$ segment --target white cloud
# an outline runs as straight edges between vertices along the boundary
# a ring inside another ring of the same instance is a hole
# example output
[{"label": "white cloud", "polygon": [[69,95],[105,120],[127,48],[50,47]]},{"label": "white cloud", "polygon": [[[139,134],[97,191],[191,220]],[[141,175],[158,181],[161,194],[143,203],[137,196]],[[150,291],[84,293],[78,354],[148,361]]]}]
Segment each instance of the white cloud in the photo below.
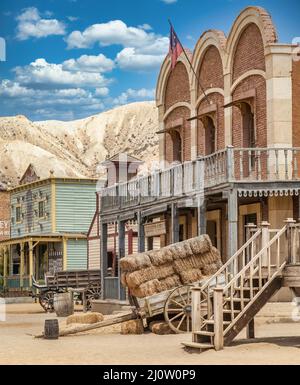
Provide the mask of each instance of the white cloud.
[{"label": "white cloud", "polygon": [[106,23],[92,25],[82,32],[78,31],[73,31],[66,39],[69,48],[88,48],[97,43],[101,46],[117,45],[121,45],[126,48],[127,47],[139,48],[142,49],[148,46],[152,46],[152,54],[162,54],[161,50],[165,48],[165,44],[162,44],[164,41],[162,37],[151,32],[146,32],[143,28],[129,27],[121,20],[114,20]]},{"label": "white cloud", "polygon": [[177,0],[160,0],[167,4],[172,4],[177,2]]},{"label": "white cloud", "polygon": [[142,100],[152,100],[154,97],[155,93],[155,89],[147,89],[143,88],[138,90],[130,89],[129,89],[113,100],[113,104],[117,106],[119,105],[123,105],[133,101]]},{"label": "white cloud", "polygon": [[95,91],[95,96],[103,97],[108,96],[109,93],[109,89],[106,87],[102,87],[100,88],[96,88]]},{"label": "white cloud", "polygon": [[94,87],[102,87],[107,85],[110,81],[100,74],[101,73],[86,72],[78,70],[70,71],[64,69],[62,64],[58,64],[48,63],[45,59],[41,58],[23,67],[17,67],[14,69],[16,76],[16,81],[22,85],[24,85],[35,88],[59,88]]},{"label": "white cloud", "polygon": [[67,16],[67,19],[72,22],[76,21],[80,18],[72,16],[71,16]]},{"label": "white cloud", "polygon": [[37,8],[33,7],[23,9],[23,12],[16,18],[18,22],[17,29],[17,38],[20,40],[25,40],[31,37],[37,38],[41,38],[46,37],[52,35],[65,35],[65,24],[55,19],[42,19],[39,12]]},{"label": "white cloud", "polygon": [[70,59],[62,63],[63,69],[70,71],[77,71],[94,72],[98,72],[102,73],[111,71],[115,66],[114,61],[108,58],[102,54],[97,55],[99,56],[87,55],[83,55],[77,59]]},{"label": "white cloud", "polygon": [[152,30],[152,26],[146,23],[138,26],[139,29],[144,29],[142,30],[148,31]]},{"label": "white cloud", "polygon": [[155,68],[159,67],[163,61],[165,55],[156,55],[144,54],[138,53],[135,48],[125,48],[117,54],[116,61],[117,65],[122,69],[129,70],[146,71]]}]

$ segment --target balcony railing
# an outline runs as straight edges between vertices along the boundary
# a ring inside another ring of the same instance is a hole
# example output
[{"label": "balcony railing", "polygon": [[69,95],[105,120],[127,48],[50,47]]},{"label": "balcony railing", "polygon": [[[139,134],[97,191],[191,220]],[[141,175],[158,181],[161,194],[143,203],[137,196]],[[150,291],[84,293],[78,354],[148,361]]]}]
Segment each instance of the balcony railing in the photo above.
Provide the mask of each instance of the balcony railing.
[{"label": "balcony railing", "polygon": [[101,212],[133,207],[156,201],[163,201],[172,198],[189,196],[203,192],[207,189],[230,183],[278,182],[295,181],[300,181],[300,148],[235,148],[229,145],[226,149],[207,156],[200,157],[196,160],[178,164],[166,169],[153,172],[145,176],[140,176],[127,182],[118,184],[101,190]]}]

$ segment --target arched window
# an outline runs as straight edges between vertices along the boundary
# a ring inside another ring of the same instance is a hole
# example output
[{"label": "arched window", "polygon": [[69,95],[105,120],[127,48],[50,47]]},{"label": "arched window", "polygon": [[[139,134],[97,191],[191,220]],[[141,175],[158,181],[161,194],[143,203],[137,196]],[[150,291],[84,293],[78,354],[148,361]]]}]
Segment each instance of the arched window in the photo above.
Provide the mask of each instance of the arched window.
[{"label": "arched window", "polygon": [[174,130],[172,133],[173,152],[173,161],[176,162],[182,162],[182,142],[180,133],[178,131]]},{"label": "arched window", "polygon": [[205,155],[209,155],[215,152],[216,150],[216,132],[215,125],[213,120],[210,116],[206,116],[203,118],[203,122],[205,131]]},{"label": "arched window", "polygon": [[242,120],[243,130],[243,147],[247,148],[251,148],[255,147],[255,135],[254,118],[254,114],[252,113],[251,106],[247,103],[243,102],[245,103],[241,103]]}]

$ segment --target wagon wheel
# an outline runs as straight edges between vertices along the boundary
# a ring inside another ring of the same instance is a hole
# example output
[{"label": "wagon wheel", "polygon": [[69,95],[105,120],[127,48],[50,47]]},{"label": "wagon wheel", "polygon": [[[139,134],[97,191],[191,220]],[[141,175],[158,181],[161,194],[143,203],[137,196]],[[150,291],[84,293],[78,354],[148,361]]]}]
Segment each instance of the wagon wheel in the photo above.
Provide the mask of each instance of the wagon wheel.
[{"label": "wagon wheel", "polygon": [[87,310],[91,310],[92,304],[92,300],[96,300],[101,298],[101,287],[99,286],[91,286],[87,288],[86,292],[86,296]]},{"label": "wagon wheel", "polygon": [[[192,285],[186,285],[178,287],[172,291],[166,301],[164,309],[164,315],[166,322],[168,322],[170,328],[177,334],[182,333],[186,333],[191,332],[192,328],[192,310],[191,291]],[[207,310],[207,299],[203,299],[200,304],[201,314],[202,319],[206,316]]]},{"label": "wagon wheel", "polygon": [[55,292],[51,291],[49,291],[42,293],[39,297],[39,302],[41,306],[45,311],[45,312],[50,313],[54,312],[54,296]]}]

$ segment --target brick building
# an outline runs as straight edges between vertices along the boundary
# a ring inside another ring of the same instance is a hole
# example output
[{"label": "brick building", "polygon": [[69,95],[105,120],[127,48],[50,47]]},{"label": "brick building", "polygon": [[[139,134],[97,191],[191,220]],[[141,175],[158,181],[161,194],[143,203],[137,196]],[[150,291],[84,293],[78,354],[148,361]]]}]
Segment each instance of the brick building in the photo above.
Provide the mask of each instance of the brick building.
[{"label": "brick building", "polygon": [[[161,170],[143,177],[131,180],[126,184],[111,186],[101,191],[99,201],[100,234],[102,238],[101,255],[102,267],[105,276],[107,253],[107,229],[110,222],[117,222],[122,235],[127,221],[136,219],[138,224],[138,243],[140,252],[144,250],[145,225],[159,220],[165,224],[156,227],[156,236],[160,234],[161,246],[207,232],[221,252],[224,263],[246,241],[246,224],[268,221],[272,228],[282,228],[283,220],[289,217],[299,220],[300,164],[300,118],[299,109],[300,87],[300,62],[295,54],[295,45],[278,43],[278,36],[270,15],[261,7],[247,7],[235,20],[228,37],[221,31],[211,30],[204,32],[200,37],[193,52],[186,50],[197,76],[195,76],[184,54],[179,57],[175,69],[171,70],[171,62],[169,54],[163,62],[157,83],[156,100],[159,116],[159,143]],[[119,259],[124,255],[124,239],[119,239]]]}]

